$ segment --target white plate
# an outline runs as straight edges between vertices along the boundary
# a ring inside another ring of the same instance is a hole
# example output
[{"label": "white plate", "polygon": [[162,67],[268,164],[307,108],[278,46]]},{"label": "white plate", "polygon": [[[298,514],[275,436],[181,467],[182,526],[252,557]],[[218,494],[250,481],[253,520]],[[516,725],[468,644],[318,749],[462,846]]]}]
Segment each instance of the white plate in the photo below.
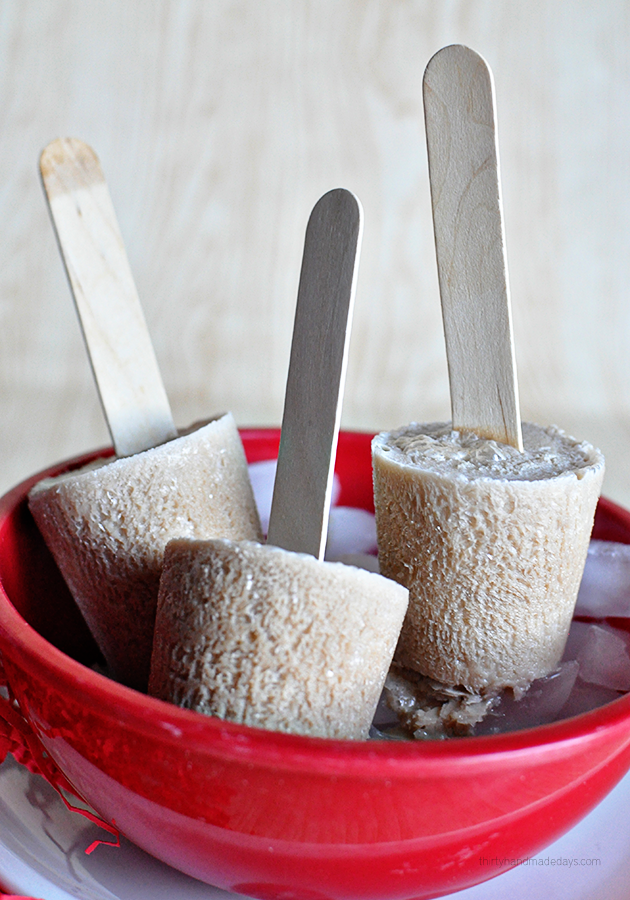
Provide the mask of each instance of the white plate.
[{"label": "white plate", "polygon": [[[240,896],[201,883],[166,866],[124,839],[119,848],[100,845],[88,856],[84,851],[95,839],[108,839],[108,835],[78,814],[68,811],[52,787],[8,756],[0,768],[0,884],[7,890],[48,900],[222,900]],[[630,880],[630,778],[629,774],[597,808],[570,832],[525,865],[521,865],[486,883],[452,895],[453,900],[546,900],[551,896],[558,900],[627,900]]]}]

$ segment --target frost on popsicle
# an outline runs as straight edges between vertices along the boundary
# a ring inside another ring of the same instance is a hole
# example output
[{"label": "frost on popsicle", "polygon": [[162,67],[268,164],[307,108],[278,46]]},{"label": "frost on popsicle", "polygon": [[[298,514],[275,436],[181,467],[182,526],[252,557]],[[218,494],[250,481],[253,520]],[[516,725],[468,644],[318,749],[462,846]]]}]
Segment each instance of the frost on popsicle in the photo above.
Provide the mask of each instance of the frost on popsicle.
[{"label": "frost on popsicle", "polygon": [[36,485],[29,495],[29,508],[103,654],[111,676],[136,689],[146,690],[151,652],[156,601],[164,547],[169,539],[179,536],[259,538],[260,528],[240,437],[230,413],[178,435],[101,165],[94,150],[79,139],[60,138],[51,142],[39,157],[42,182],[116,456],[98,460],[81,471],[74,471]]},{"label": "frost on popsicle", "polygon": [[[297,302],[277,468],[264,463],[257,468],[256,495],[266,503],[260,519],[267,525],[267,544],[244,541],[172,541],[167,547],[159,594],[149,692],[163,700],[242,724],[314,737],[366,739],[408,604],[408,589],[376,573],[339,562],[351,548],[346,539],[352,524],[362,551],[376,549],[374,522],[369,513],[341,508],[329,512],[362,224],[361,204],[350,192],[340,189],[325,194],[314,207],[307,228]],[[265,485],[264,474],[273,475],[273,493]]]},{"label": "frost on popsicle", "polygon": [[[604,472],[604,457],[592,446],[574,440],[559,430],[521,422],[505,248],[493,79],[486,61],[470,48],[453,43],[434,54],[424,71],[423,94],[436,256],[449,377],[451,422],[412,424],[374,437],[372,452],[380,572],[409,588],[411,601],[394,658],[398,671],[390,676],[391,699],[417,733],[464,733],[489,716],[506,688],[517,698],[541,678],[551,677],[560,662],[570,626]],[[552,679],[560,697],[570,673],[569,669]]]},{"label": "frost on popsicle", "polygon": [[449,424],[415,425],[376,437],[373,442],[374,483],[380,572],[410,588],[410,606],[396,653],[396,663],[450,689],[458,688],[487,698],[509,686],[518,690],[551,672],[560,661],[574,609],[604,471],[603,456],[590,445],[576,441],[557,429],[523,424],[524,452],[496,442],[453,431]]},{"label": "frost on popsicle", "polygon": [[139,690],[146,690],[149,671],[158,588],[166,542],[175,537],[210,537],[222,535],[245,539],[258,539],[260,533],[257,513],[242,445],[233,417],[228,414],[173,440],[130,457],[101,460],[95,465],[38,483],[29,495],[29,508],[106,660],[110,676]]},{"label": "frost on popsicle", "polygon": [[318,737],[366,739],[394,650],[408,601],[407,590],[380,575],[337,562],[323,562],[310,555],[252,542],[177,540],[167,546],[159,594],[149,693],[177,705],[246,725]]}]

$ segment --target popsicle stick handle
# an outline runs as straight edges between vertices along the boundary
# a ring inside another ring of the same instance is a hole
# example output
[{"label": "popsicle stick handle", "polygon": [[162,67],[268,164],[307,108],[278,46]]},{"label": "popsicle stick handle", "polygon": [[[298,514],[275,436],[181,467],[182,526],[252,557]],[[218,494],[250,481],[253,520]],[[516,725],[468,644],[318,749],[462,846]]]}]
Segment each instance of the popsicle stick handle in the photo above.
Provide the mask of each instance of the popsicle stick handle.
[{"label": "popsicle stick handle", "polygon": [[436,249],[450,385],[453,428],[465,430],[523,449],[507,273],[495,119],[494,87],[491,72],[485,61],[472,50],[458,44],[441,49],[428,63],[423,82],[425,118]]},{"label": "popsicle stick handle", "polygon": [[40,157],[40,171],[53,223],[78,313],[92,368],[117,456],[126,456],[155,446],[177,434],[105,179],[97,156],[89,146],[75,139],[57,139],[47,146]]},{"label": "popsicle stick handle", "polygon": [[324,555],[346,368],[362,228],[362,210],[358,199],[346,189],[336,189],[324,195],[314,207],[307,226],[297,302],[282,425],[278,464],[271,509],[268,542],[288,550],[308,553],[321,560]]}]

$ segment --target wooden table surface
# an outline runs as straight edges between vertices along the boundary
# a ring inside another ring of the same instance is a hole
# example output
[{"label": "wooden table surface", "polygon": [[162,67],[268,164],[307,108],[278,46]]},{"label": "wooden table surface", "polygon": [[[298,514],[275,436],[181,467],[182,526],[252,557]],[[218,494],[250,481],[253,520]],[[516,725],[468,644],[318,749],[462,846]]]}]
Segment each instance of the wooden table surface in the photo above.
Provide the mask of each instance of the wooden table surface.
[{"label": "wooden table surface", "polygon": [[630,3],[623,0],[205,0],[0,0],[0,343],[0,491],[53,462],[109,442],[39,180],[38,157],[45,144],[59,136],[75,136],[93,145],[105,170],[174,415],[179,426],[230,408],[240,425],[280,423],[304,233],[311,207],[333,187],[349,187],[364,203],[365,227],[343,417],[343,427],[377,431],[416,420],[448,419],[450,413],[430,208],[421,90],[422,72],[432,53],[448,43],[464,42],[486,57],[495,74],[508,257],[523,418],[560,426],[601,446],[608,459],[605,494],[630,506],[630,180]]}]

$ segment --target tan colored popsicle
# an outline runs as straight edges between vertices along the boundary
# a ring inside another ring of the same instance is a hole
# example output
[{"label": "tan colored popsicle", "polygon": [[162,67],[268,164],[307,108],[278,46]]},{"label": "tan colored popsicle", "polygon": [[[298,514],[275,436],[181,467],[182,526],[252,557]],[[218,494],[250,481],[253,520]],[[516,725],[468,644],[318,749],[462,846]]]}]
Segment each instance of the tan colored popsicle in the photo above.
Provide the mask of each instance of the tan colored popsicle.
[{"label": "tan colored popsicle", "polygon": [[254,540],[260,539],[260,527],[241,440],[232,414],[226,414],[184,435],[132,456],[100,461],[100,467],[84,469],[38,483],[29,496],[29,508],[105,658],[111,677],[137,689],[146,690],[150,665],[156,605],[164,552],[167,542],[177,537],[206,538],[218,536]]},{"label": "tan colored popsicle", "polygon": [[252,542],[212,541],[173,541],[167,548],[160,587],[149,692],[162,699],[240,723],[318,737],[358,739],[366,738],[398,638],[408,600],[408,591],[392,581],[354,567],[323,561],[331,483],[338,431],[361,228],[361,211],[356,197],[340,189],[324,196],[313,210],[307,230],[297,304],[278,465],[267,546]]},{"label": "tan colored popsicle", "polygon": [[226,414],[178,438],[103,173],[92,149],[78,140],[56,140],[43,151],[40,166],[44,187],[117,458],[38,484],[29,495],[30,509],[104,655],[112,677],[144,691],[148,680],[159,579],[166,542],[176,537],[260,539],[260,527],[243,449],[233,416]]},{"label": "tan colored popsicle", "polygon": [[413,424],[375,437],[372,447],[380,571],[410,588],[409,608],[396,652],[396,662],[443,684],[492,694],[509,685],[520,690],[555,667],[561,658],[576,598],[604,472],[602,453],[552,428],[521,426],[505,259],[492,77],[484,60],[467,47],[455,45],[440,50],[430,61],[424,75],[425,114],[436,249],[451,393],[452,423]]},{"label": "tan colored popsicle", "polygon": [[524,451],[452,430],[450,423],[413,424],[375,437],[372,447],[380,572],[410,588],[409,608],[396,652],[398,663],[444,684],[492,694],[508,686],[520,688],[549,673],[561,660],[575,604],[604,473],[603,455],[591,445],[577,441],[557,429],[523,423]]},{"label": "tan colored popsicle", "polygon": [[402,586],[377,574],[340,563],[318,561],[312,556],[252,542],[175,540],[167,546],[160,589],[149,693],[177,705],[246,725],[317,737],[353,739],[366,739],[389,667],[407,606],[408,594]]}]

